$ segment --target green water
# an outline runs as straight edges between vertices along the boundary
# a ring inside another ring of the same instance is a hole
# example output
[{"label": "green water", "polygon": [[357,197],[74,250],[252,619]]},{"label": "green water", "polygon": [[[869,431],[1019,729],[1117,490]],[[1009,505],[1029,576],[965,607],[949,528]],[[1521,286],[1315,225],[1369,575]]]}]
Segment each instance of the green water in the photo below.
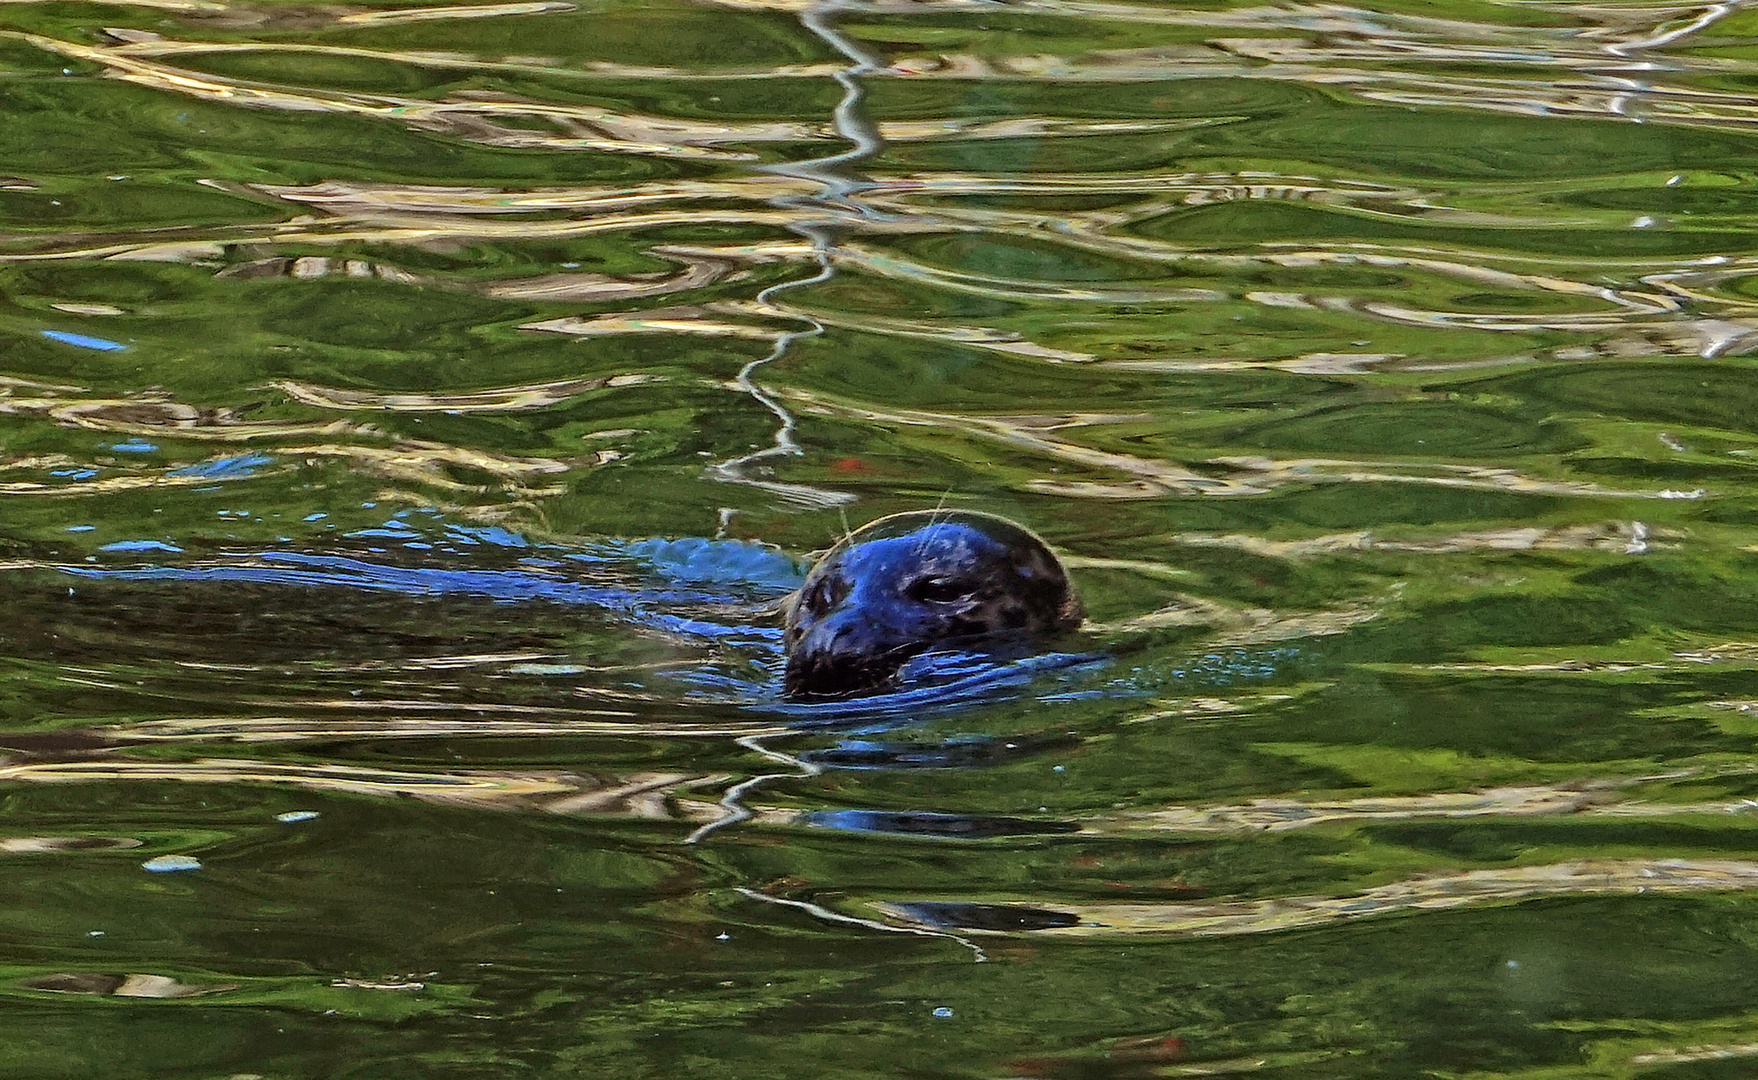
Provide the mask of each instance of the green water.
[{"label": "green water", "polygon": [[[588,0],[455,6],[142,0],[0,4],[0,1077],[1171,1077],[1720,1078],[1758,1075],[1758,12],[1746,4],[945,2],[848,4]],[[871,517],[943,505],[1024,521],[1065,554],[1091,622],[1045,655],[859,704],[782,702],[774,608],[812,554]]]}]

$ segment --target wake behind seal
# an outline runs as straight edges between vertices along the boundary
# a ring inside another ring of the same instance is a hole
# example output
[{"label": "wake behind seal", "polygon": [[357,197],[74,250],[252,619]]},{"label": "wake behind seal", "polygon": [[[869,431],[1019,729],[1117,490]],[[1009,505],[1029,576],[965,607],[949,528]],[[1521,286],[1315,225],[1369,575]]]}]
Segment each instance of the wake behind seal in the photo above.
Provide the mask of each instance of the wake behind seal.
[{"label": "wake behind seal", "polygon": [[1040,538],[1006,519],[976,512],[917,511],[880,518],[849,535],[816,564],[786,606],[784,639],[788,653],[783,685],[788,696],[803,699],[837,698],[882,691],[892,686],[906,660],[937,647],[975,646],[1075,629],[1083,619],[1083,607],[1060,562]]}]

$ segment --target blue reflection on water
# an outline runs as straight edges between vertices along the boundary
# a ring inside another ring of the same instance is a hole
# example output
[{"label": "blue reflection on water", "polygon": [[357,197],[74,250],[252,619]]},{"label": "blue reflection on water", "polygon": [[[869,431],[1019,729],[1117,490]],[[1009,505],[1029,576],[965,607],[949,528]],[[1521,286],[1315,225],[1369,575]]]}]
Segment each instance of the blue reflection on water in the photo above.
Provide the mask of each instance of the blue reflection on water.
[{"label": "blue reflection on water", "polygon": [[191,477],[209,479],[238,479],[252,476],[257,468],[272,463],[274,459],[268,455],[257,453],[248,453],[198,463],[172,470],[167,474],[176,477]]},{"label": "blue reflection on water", "polygon": [[[599,608],[645,623],[665,632],[715,640],[745,638],[779,642],[780,630],[675,614],[665,610],[689,605],[737,603],[740,598],[682,590],[652,590],[589,583],[521,570],[403,566],[344,556],[268,551],[231,556],[228,561],[185,566],[165,565],[118,567],[66,565],[61,571],[79,577],[127,581],[241,582],[302,587],[327,586],[402,593],[414,596],[472,595],[507,604],[543,601]],[[156,541],[121,541],[99,549],[109,551],[180,550]]]},{"label": "blue reflection on water", "polygon": [[[97,550],[109,552],[141,552],[152,551],[172,553],[180,553],[182,549],[169,543],[153,540],[124,540],[103,545]],[[95,570],[99,568],[63,567],[68,572],[76,572],[84,570]]]},{"label": "blue reflection on water", "polygon": [[129,346],[111,340],[70,332],[46,329],[39,332],[42,336],[68,345],[100,351],[115,351],[124,350]]},{"label": "blue reflection on water", "polygon": [[804,570],[796,560],[773,548],[749,542],[686,538],[674,540],[655,538],[625,543],[622,550],[628,555],[648,562],[658,573],[672,580],[691,582],[734,582],[786,591],[796,588],[804,581]]}]

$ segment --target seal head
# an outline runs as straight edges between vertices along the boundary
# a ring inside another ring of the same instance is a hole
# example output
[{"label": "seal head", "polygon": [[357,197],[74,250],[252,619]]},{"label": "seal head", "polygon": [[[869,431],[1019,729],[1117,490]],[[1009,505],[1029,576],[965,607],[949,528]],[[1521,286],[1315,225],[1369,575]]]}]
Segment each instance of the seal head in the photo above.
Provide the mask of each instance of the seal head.
[{"label": "seal head", "polygon": [[983,513],[905,512],[876,520],[851,534],[818,562],[786,607],[785,640],[788,654],[784,682],[787,695],[798,698],[834,698],[881,691],[892,684],[906,660],[938,646],[979,645],[996,639],[1023,638],[1078,627],[1084,609],[1061,564],[1041,539],[1010,521]]}]

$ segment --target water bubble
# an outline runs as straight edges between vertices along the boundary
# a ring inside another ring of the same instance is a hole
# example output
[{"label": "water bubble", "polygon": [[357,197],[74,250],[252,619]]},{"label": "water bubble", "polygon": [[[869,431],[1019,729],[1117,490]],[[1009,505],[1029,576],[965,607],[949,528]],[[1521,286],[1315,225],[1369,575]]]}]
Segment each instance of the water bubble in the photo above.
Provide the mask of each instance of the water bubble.
[{"label": "water bubble", "polygon": [[318,812],[301,810],[286,812],[276,815],[275,820],[284,823],[298,823],[313,820],[320,816]]},{"label": "water bubble", "polygon": [[945,1006],[935,1008],[931,1013],[935,1018],[944,1019],[954,1017],[954,1010]]}]

